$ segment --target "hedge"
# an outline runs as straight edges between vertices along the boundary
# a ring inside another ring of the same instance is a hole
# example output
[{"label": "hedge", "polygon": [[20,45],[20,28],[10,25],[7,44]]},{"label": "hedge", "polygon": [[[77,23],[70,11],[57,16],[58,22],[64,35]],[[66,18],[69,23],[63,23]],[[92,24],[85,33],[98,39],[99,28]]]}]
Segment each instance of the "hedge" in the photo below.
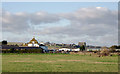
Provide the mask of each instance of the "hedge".
[{"label": "hedge", "polygon": [[2,50],[2,53],[43,53],[43,49],[18,49],[20,50],[12,48],[10,49]]}]

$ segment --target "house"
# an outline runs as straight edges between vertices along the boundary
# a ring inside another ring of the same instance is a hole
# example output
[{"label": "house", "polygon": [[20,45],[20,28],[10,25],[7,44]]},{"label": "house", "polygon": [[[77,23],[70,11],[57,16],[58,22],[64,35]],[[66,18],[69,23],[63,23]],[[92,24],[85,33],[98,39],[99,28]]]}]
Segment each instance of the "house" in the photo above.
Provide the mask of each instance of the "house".
[{"label": "house", "polygon": [[98,48],[92,47],[93,48],[88,47],[87,50],[88,51],[100,51],[101,49],[102,48]]},{"label": "house", "polygon": [[28,46],[29,47],[39,47],[39,43],[38,42],[35,38],[34,36],[32,40],[29,40],[31,41],[27,44]]},{"label": "house", "polygon": [[40,42],[40,46],[44,46],[45,44],[42,42]]},{"label": "house", "polygon": [[70,49],[66,48],[63,48],[59,49],[59,51],[73,51]]},{"label": "house", "polygon": [[78,48],[76,49],[72,49],[72,51],[80,51],[80,49]]}]

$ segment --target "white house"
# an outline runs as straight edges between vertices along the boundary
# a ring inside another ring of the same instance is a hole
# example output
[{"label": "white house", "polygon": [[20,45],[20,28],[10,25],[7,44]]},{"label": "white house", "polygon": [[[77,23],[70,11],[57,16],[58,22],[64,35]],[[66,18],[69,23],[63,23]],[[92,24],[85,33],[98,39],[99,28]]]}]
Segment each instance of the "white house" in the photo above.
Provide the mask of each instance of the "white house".
[{"label": "white house", "polygon": [[73,51],[70,49],[66,48],[63,48],[59,49],[59,51]]},{"label": "white house", "polygon": [[39,47],[38,41],[33,37],[32,41],[31,39],[30,42],[28,44],[29,47]]},{"label": "white house", "polygon": [[72,51],[80,51],[79,47],[78,49],[72,49]]}]

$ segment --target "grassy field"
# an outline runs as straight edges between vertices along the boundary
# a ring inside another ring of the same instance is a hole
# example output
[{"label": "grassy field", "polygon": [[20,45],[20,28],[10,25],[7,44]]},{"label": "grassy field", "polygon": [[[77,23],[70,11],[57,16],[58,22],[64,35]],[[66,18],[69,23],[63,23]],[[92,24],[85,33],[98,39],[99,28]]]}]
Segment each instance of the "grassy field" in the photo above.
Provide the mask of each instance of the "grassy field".
[{"label": "grassy field", "polygon": [[8,54],[2,54],[2,71],[5,72],[118,72],[118,56],[112,56],[100,57],[87,55],[71,54],[27,54],[29,53],[25,54],[10,54],[6,53]]}]

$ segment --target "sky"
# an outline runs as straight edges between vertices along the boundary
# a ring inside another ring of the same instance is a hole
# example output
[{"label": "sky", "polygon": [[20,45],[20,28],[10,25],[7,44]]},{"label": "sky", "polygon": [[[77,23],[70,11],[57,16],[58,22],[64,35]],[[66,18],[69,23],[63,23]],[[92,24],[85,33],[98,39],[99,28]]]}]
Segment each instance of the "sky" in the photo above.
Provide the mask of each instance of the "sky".
[{"label": "sky", "polygon": [[33,37],[34,35],[38,42],[44,41],[42,42],[46,42],[63,43],[69,43],[67,44],[73,43],[77,44],[79,42],[86,42],[88,46],[89,45],[107,46],[116,45],[118,42],[117,36],[118,37],[117,13],[118,6],[117,2],[3,2],[2,5],[2,40],[6,40],[9,42],[29,42]]}]

